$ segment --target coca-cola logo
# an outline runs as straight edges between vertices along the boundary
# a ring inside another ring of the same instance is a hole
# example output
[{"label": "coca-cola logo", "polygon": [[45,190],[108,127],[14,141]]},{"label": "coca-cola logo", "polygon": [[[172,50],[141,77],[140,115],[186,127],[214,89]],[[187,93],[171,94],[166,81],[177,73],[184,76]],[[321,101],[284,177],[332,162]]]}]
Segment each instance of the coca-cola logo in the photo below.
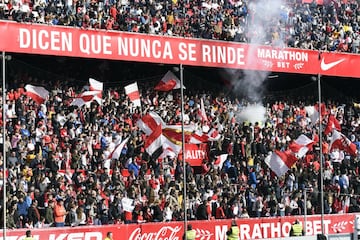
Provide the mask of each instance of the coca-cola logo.
[{"label": "coca-cola logo", "polygon": [[131,234],[129,238],[129,240],[179,240],[179,238],[176,234],[181,230],[180,226],[173,227],[167,226],[165,226],[161,228],[156,232],[142,232],[142,230],[140,227],[135,229]]}]

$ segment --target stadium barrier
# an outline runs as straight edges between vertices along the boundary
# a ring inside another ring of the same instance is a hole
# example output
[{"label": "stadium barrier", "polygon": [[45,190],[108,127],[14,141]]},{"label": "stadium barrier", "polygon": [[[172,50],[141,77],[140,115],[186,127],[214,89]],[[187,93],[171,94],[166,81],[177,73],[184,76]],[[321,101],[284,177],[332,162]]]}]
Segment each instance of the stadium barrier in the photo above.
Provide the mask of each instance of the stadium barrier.
[{"label": "stadium barrier", "polygon": [[[108,232],[113,232],[115,239],[119,240],[123,239],[130,240],[181,240],[184,230],[184,222],[163,222],[161,223],[127,224],[105,225],[101,226],[93,225],[81,227],[48,228],[44,229],[32,229],[35,240],[103,240]],[[303,225],[305,220],[303,216],[290,216],[288,217],[254,218],[236,220],[240,230],[240,239],[288,239],[291,226],[297,218]],[[348,236],[340,239],[351,239],[355,232],[356,227],[355,214],[324,215],[324,233],[332,240],[331,236]],[[209,240],[225,240],[227,231],[231,223],[230,219],[225,220],[189,221],[196,232],[196,239]],[[311,239],[321,233],[321,215],[312,215],[306,217],[306,239]],[[7,240],[23,240],[26,229],[7,230]],[[0,236],[2,239],[2,232]]]}]

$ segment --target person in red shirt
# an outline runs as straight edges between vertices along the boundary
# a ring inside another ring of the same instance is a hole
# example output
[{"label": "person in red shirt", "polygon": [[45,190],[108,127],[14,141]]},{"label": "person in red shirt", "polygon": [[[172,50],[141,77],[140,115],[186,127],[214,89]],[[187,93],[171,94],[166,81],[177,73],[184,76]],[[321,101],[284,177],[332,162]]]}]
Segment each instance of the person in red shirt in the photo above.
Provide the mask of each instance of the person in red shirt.
[{"label": "person in red shirt", "polygon": [[124,211],[124,220],[125,224],[129,224],[133,222],[133,213],[129,211]]},{"label": "person in red shirt", "polygon": [[213,218],[212,213],[211,198],[210,196],[207,200],[208,200],[206,204],[206,210],[208,218],[208,220],[212,219]]},{"label": "person in red shirt", "polygon": [[215,218],[218,219],[225,219],[226,217],[224,210],[224,202],[221,202],[219,206],[217,207],[216,212]]},{"label": "person in red shirt", "polygon": [[144,223],[147,221],[144,219],[144,215],[143,211],[140,210],[138,215],[137,218],[137,223]]},{"label": "person in red shirt", "polygon": [[55,226],[58,227],[64,227],[65,225],[65,218],[67,214],[67,212],[64,206],[64,202],[63,199],[59,198],[57,200],[57,204],[56,204],[54,209],[55,221]]}]

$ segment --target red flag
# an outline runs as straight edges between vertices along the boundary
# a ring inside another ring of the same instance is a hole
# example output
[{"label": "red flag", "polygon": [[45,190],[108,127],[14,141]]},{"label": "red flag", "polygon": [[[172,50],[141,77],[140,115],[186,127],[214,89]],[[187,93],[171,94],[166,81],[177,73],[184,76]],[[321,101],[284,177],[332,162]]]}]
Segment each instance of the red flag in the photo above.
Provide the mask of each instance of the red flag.
[{"label": "red flag", "polygon": [[101,106],[102,102],[102,99],[98,96],[99,92],[100,91],[86,91],[80,94],[75,98],[73,100],[71,103],[71,105],[74,105],[80,107],[84,105],[85,104],[89,104],[93,101],[97,101]]},{"label": "red flag", "polygon": [[298,158],[302,158],[309,150],[315,142],[306,136],[307,135],[302,134],[294,141],[290,143],[289,148],[295,155]]},{"label": "red flag", "polygon": [[337,148],[346,152],[353,156],[356,156],[357,154],[357,150],[356,145],[349,140],[346,136],[336,130],[333,130],[333,131],[330,144],[330,151],[335,148]]},{"label": "red flag", "polygon": [[136,82],[132,84],[130,84],[124,87],[125,88],[125,92],[129,98],[132,103],[133,101],[134,106],[137,107],[141,107],[140,94],[139,92],[137,83]]},{"label": "red flag", "polygon": [[137,125],[146,135],[150,135],[158,125],[160,125],[164,128],[165,124],[162,119],[157,113],[153,112],[150,112],[137,121]]},{"label": "red flag", "polygon": [[228,156],[228,154],[222,154],[218,156],[217,155],[216,161],[215,159],[214,166],[217,168],[222,169],[223,163],[227,160]]},{"label": "red flag", "polygon": [[119,159],[119,158],[121,154],[122,150],[128,141],[129,139],[129,137],[128,137],[115,147],[115,148],[109,156],[108,159]]},{"label": "red flag", "polygon": [[297,159],[291,150],[283,151],[276,150],[271,154],[265,158],[265,162],[277,176],[281,176],[284,174],[296,163]]},{"label": "red flag", "polygon": [[191,133],[188,139],[189,143],[197,144],[204,143],[208,142],[217,141],[220,139],[221,135],[216,131],[210,131],[209,133],[197,132]]},{"label": "red flag", "polygon": [[43,87],[35,86],[28,84],[25,87],[26,91],[25,94],[36,102],[36,103],[41,104],[44,102],[49,95],[49,92]]},{"label": "red flag", "polygon": [[162,150],[162,129],[161,125],[157,125],[157,126],[151,134],[151,135],[146,138],[145,141],[145,149],[148,154],[152,156],[155,152],[161,148]]},{"label": "red flag", "polygon": [[89,85],[90,83],[89,90],[92,91],[101,91],[102,93],[103,89],[103,83],[94,79],[90,78],[89,79]]},{"label": "red flag", "polygon": [[314,106],[306,106],[305,109],[309,118],[311,119],[311,124],[314,125],[319,119],[321,113],[321,116],[323,116],[327,113],[325,104],[322,103],[319,111],[319,104],[315,104]]},{"label": "red flag", "polygon": [[200,109],[198,110],[198,114],[202,122],[207,121],[208,121],[208,120],[205,109],[204,104],[204,102],[202,98],[201,97],[200,104]]},{"label": "red flag", "polygon": [[181,84],[179,79],[170,71],[168,71],[157,85],[154,89],[157,91],[169,91],[175,89],[179,89]]},{"label": "red flag", "polygon": [[341,131],[341,126],[339,122],[335,117],[335,116],[331,114],[330,116],[329,114],[328,122],[326,127],[324,131],[324,134],[327,135],[332,132],[333,129],[340,131]]},{"label": "red flag", "polygon": [[90,83],[89,90],[92,91],[97,91],[97,97],[101,99],[102,97],[103,87],[103,83],[94,79],[90,78],[89,79],[89,85]]}]

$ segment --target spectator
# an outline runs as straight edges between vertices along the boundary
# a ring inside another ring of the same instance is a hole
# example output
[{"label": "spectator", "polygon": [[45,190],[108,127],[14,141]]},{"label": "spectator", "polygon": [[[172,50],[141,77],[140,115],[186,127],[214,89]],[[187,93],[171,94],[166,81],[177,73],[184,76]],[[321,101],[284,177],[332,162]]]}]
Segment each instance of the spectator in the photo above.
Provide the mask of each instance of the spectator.
[{"label": "spectator", "polygon": [[28,210],[28,220],[31,221],[34,225],[35,227],[41,219],[40,213],[38,208],[38,204],[37,200],[33,200],[31,205],[29,209]]},{"label": "spectator", "polygon": [[56,199],[57,202],[54,208],[54,218],[55,226],[58,227],[64,227],[65,225],[65,220],[66,216],[68,213],[65,208],[64,205],[64,200],[60,197]]},{"label": "spectator", "polygon": [[207,205],[207,200],[205,200],[198,206],[196,214],[196,218],[199,220],[208,220],[208,215],[206,207]]},{"label": "spectator", "polygon": [[[221,138],[215,143],[208,143],[211,149],[207,167],[213,165],[216,154],[225,152],[229,155],[222,167],[211,167],[204,172],[188,163],[185,167],[187,178],[187,212],[182,211],[184,202],[183,163],[173,156],[155,159],[147,155],[145,148],[146,136],[136,125],[135,119],[139,119],[151,109],[162,115],[165,123],[179,124],[179,97],[175,91],[171,95],[155,93],[149,88],[142,92],[143,110],[135,112],[122,89],[112,89],[105,95],[102,107],[94,102],[81,108],[70,106],[67,86],[63,91],[53,90],[45,105],[46,110],[32,102],[28,96],[21,97],[25,125],[20,124],[21,129],[29,129],[30,136],[17,135],[18,121],[14,119],[8,122],[8,137],[10,157],[15,153],[15,165],[9,164],[8,206],[13,206],[16,211],[9,211],[16,227],[36,227],[43,216],[46,224],[63,225],[67,209],[74,220],[68,221],[75,225],[106,224],[164,221],[182,221],[186,213],[189,220],[208,220],[212,218],[255,217],[279,216],[302,214],[306,208],[309,214],[320,214],[319,155],[314,147],[283,176],[277,177],[264,162],[266,156],[261,149],[272,150],[286,149],[294,138],[302,134],[311,136],[316,126],[300,125],[295,119],[305,103],[294,98],[276,102],[270,101],[266,108],[268,116],[264,123],[252,125],[228,120],[231,115],[238,112],[228,110],[245,108],[249,103],[212,93],[207,93],[204,102],[209,121],[205,123],[209,132],[217,126]],[[358,210],[359,186],[357,156],[351,156],[343,151],[337,161],[332,161],[332,149],[324,152],[326,174],[324,191],[325,213],[354,211]],[[197,129],[204,129],[197,116],[200,94],[188,91],[186,98],[186,109],[189,122],[195,124]],[[359,117],[338,114],[344,119],[342,126],[355,141],[359,140],[358,125]],[[131,139],[125,146],[118,159],[112,159],[108,157],[118,143],[126,137]],[[134,212],[123,206],[124,196],[134,201]],[[313,189],[305,204],[304,193],[305,187]],[[327,105],[329,109],[336,109],[339,104],[328,100]],[[355,113],[356,109],[351,100],[346,106]],[[347,209],[344,203],[349,200],[353,205]],[[324,142],[329,142],[330,136],[324,136]],[[353,194],[349,199],[344,197],[349,193]],[[19,201],[14,200],[13,196],[19,196]],[[36,213],[36,204],[41,218]],[[43,134],[51,139],[39,137]]]},{"label": "spectator", "polygon": [[54,208],[55,204],[53,200],[49,200],[47,204],[45,206],[45,224],[49,224],[47,225],[51,226],[55,223],[54,218]]}]

